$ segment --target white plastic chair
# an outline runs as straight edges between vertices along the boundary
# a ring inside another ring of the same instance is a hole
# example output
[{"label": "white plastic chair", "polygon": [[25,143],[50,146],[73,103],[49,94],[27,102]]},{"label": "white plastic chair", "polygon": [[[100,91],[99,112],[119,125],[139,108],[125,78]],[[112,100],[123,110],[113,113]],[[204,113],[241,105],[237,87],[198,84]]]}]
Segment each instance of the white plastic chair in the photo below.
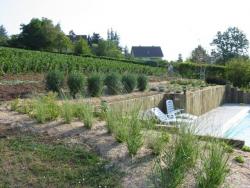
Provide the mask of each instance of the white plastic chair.
[{"label": "white plastic chair", "polygon": [[173,116],[169,116],[163,113],[158,107],[153,107],[155,108],[152,108],[148,111],[146,112],[146,116],[150,116],[152,115],[156,117],[161,123],[165,124],[176,123],[176,122],[183,123],[191,123],[191,120],[184,119],[180,118],[180,119]]},{"label": "white plastic chair", "polygon": [[198,118],[197,116],[190,114],[186,113],[182,113],[184,112],[184,109],[176,109],[175,111],[173,100],[166,100],[167,114],[168,116],[172,118],[176,118],[180,117],[181,118],[194,120]]}]

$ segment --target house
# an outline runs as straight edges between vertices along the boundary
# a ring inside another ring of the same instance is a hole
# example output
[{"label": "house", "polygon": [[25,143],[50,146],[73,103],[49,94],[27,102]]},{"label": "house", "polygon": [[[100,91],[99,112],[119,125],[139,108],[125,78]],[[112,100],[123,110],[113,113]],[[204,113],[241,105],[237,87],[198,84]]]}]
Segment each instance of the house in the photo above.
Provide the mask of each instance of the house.
[{"label": "house", "polygon": [[158,60],[163,58],[163,54],[160,46],[133,46],[131,50],[131,56],[135,58],[138,58],[143,60],[148,61]]}]

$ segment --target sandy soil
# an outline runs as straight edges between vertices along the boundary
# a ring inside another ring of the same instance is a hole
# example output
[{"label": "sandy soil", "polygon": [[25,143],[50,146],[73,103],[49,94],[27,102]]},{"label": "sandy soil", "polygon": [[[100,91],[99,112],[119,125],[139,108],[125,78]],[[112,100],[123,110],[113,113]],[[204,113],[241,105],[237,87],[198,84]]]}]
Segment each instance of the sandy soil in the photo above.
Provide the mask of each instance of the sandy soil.
[{"label": "sandy soil", "polygon": [[[95,126],[91,130],[85,129],[81,122],[74,122],[70,124],[65,124],[61,121],[56,121],[44,124],[38,124],[25,115],[22,115],[15,112],[11,112],[2,105],[0,109],[0,138],[4,136],[7,131],[10,132],[14,130],[19,131],[29,131],[47,134],[54,138],[62,140],[69,144],[81,144],[87,146],[92,150],[98,153],[103,158],[111,161],[111,163],[106,166],[107,169],[113,167],[118,168],[125,173],[122,183],[123,187],[140,188],[151,187],[150,180],[151,171],[155,163],[154,164],[155,157],[152,155],[150,150],[144,147],[141,149],[136,157],[132,159],[129,155],[125,144],[121,144],[116,142],[112,135],[108,134],[105,126],[105,122],[96,122]],[[250,153],[239,151],[241,150],[235,150],[230,159],[231,170],[226,182],[225,187],[246,188],[250,187]],[[234,156],[241,154],[245,157],[245,163],[241,164],[237,163],[233,160]],[[186,182],[185,187],[192,187],[192,178],[188,178],[190,182]]]}]

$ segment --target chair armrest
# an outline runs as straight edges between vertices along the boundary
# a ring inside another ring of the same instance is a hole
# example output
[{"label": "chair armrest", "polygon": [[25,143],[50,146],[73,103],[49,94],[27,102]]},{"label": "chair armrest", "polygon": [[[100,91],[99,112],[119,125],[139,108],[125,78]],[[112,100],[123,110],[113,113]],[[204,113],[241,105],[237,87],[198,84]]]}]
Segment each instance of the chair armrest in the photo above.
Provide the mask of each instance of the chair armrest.
[{"label": "chair armrest", "polygon": [[184,112],[184,109],[178,109],[173,111],[169,114],[179,114]]}]

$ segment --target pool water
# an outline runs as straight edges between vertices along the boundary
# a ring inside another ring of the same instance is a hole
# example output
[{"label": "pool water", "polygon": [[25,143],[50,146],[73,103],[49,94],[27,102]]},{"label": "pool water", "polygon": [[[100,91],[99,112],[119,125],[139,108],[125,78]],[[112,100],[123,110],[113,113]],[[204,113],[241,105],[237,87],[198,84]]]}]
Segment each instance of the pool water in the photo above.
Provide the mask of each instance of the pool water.
[{"label": "pool water", "polygon": [[239,121],[239,123],[231,128],[225,132],[224,136],[227,138],[231,138],[236,139],[243,140],[245,141],[245,145],[250,146],[250,114],[249,114],[243,118],[243,119]]}]

